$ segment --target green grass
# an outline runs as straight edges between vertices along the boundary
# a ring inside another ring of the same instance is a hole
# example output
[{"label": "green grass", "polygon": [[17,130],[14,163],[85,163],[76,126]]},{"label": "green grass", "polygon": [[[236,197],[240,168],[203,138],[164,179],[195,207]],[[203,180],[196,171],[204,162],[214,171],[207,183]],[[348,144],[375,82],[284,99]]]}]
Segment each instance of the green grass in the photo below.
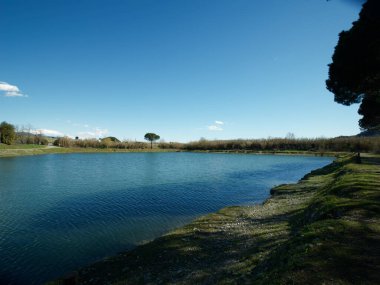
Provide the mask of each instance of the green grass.
[{"label": "green grass", "polygon": [[256,284],[364,284],[380,284],[380,277],[378,273],[380,268],[380,157],[365,157],[362,164],[355,164],[350,160],[341,161],[336,169],[332,167],[320,171],[314,172],[313,177],[319,177],[326,181],[324,186],[318,187],[315,195],[294,219],[289,221],[292,231],[289,239],[271,253],[251,274],[252,278]]},{"label": "green grass", "polygon": [[58,153],[66,153],[73,152],[72,150],[64,148],[51,148],[46,146],[34,145],[13,145],[4,147],[0,148],[0,158],[3,157],[11,157],[20,156],[37,155],[45,154]]},{"label": "green grass", "polygon": [[110,149],[104,148],[77,148],[71,147],[73,148],[57,147],[50,147],[34,145],[19,145],[25,148],[18,148],[17,145],[8,147],[0,148],[0,157],[10,157],[23,156],[34,155],[53,154],[76,153],[110,153],[141,152],[172,152],[178,150],[166,149],[114,149],[108,148]]},{"label": "green grass", "polygon": [[45,148],[46,146],[37,145],[33,144],[19,144],[11,145],[1,144],[0,142],[0,150],[4,150],[13,149],[11,150],[18,149],[32,149]]},{"label": "green grass", "polygon": [[273,195],[263,205],[225,208],[216,213],[202,217],[189,224],[153,241],[139,246],[132,250],[81,269],[72,276],[82,284],[380,284],[380,184],[380,156],[365,156],[362,164],[355,164],[353,158],[343,158],[326,167],[313,172],[296,184],[278,186],[270,191]]}]

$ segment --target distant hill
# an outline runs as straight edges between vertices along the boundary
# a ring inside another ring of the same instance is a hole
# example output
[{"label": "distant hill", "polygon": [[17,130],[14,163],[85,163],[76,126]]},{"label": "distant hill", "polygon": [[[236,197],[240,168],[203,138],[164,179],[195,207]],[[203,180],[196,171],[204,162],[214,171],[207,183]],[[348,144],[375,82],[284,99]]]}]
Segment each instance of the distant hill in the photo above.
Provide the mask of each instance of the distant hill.
[{"label": "distant hill", "polygon": [[27,136],[25,137],[30,136],[30,137],[34,136],[38,136],[46,138],[57,138],[57,136],[50,136],[42,134],[39,134],[27,132],[22,131],[20,132],[16,132],[16,135],[19,136]]},{"label": "distant hill", "polygon": [[109,136],[111,137],[107,137],[100,140],[103,142],[103,141],[107,141],[118,142],[116,143],[122,142],[120,140],[115,137]]}]

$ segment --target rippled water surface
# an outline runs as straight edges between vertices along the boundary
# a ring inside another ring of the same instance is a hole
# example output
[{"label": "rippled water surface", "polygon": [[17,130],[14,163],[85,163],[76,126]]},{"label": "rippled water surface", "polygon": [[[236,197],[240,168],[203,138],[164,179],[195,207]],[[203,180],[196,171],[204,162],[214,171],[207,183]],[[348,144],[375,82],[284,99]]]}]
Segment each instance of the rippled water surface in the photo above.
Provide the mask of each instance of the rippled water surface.
[{"label": "rippled water surface", "polygon": [[215,211],[226,206],[259,203],[268,197],[270,188],[276,184],[295,182],[311,170],[325,165],[331,162],[332,158],[318,157],[220,154],[172,153],[109,153],[105,154],[73,154],[7,158],[0,158],[0,284],[38,284],[66,273],[79,267],[132,247],[142,242],[159,236],[173,228],[180,226],[203,214]]}]

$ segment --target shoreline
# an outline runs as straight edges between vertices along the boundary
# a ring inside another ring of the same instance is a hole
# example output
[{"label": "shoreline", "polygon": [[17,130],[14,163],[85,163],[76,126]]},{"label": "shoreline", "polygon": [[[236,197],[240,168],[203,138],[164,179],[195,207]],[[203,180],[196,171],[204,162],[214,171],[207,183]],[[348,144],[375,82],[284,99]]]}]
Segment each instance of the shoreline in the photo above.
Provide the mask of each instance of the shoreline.
[{"label": "shoreline", "polygon": [[[231,206],[201,217],[186,225],[131,250],[84,267],[67,277],[47,283],[51,285],[64,281],[72,281],[77,284],[214,284],[219,282],[231,284],[281,284],[285,283],[302,284],[318,283],[335,284],[379,283],[378,271],[380,262],[380,213],[372,208],[379,207],[380,171],[380,155],[364,155],[362,164],[355,164],[353,157],[340,158],[329,165],[305,175],[298,183],[276,186],[271,191],[271,196],[262,204],[251,206]],[[340,182],[354,186],[341,189]],[[366,199],[369,194],[375,198],[372,204]],[[366,225],[366,228],[357,228],[357,224]]]},{"label": "shoreline", "polygon": [[333,152],[311,151],[293,151],[289,150],[285,151],[260,151],[238,150],[222,150],[218,151],[210,150],[193,150],[171,149],[162,149],[158,148],[148,149],[118,149],[110,148],[106,149],[94,148],[75,148],[53,147],[38,147],[34,148],[27,148],[21,149],[14,148],[4,149],[0,149],[0,158],[11,157],[30,156],[35,155],[58,154],[81,153],[147,153],[154,152],[152,153],[173,152],[182,152],[205,153],[232,154],[243,154],[266,155],[294,155],[317,156],[324,156],[335,157],[339,155],[344,155],[349,153],[345,152]]},{"label": "shoreline", "polygon": [[179,152],[178,150],[172,149],[110,149],[88,148],[75,148],[53,147],[45,147],[41,148],[21,149],[0,149],[0,158],[10,157],[31,156],[36,155],[59,154],[84,153],[140,153],[145,152],[143,153],[154,152]]}]

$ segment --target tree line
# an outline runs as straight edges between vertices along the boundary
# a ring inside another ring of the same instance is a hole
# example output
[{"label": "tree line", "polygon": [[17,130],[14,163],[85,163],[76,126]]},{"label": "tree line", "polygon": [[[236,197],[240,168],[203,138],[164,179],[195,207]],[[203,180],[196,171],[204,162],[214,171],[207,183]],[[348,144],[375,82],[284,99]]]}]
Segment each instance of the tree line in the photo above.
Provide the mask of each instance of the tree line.
[{"label": "tree line", "polygon": [[29,144],[48,145],[49,142],[47,138],[43,136],[42,132],[33,134],[30,126],[19,129],[18,127],[4,121],[0,125],[0,143],[11,145],[15,143],[20,144]]},{"label": "tree line", "polygon": [[198,141],[183,144],[180,148],[191,151],[195,150],[206,151],[220,151],[265,152],[288,151],[300,151],[320,153],[327,152],[359,152],[357,151],[366,152],[380,153],[380,137],[348,137],[326,138],[279,138],[257,139],[220,140],[208,140],[202,139]]},{"label": "tree line", "polygon": [[[366,137],[355,136],[349,137],[325,138],[297,138],[293,135],[288,135],[284,138],[252,139],[220,140],[207,140],[203,138],[197,141],[193,141],[188,143],[168,142],[161,141],[154,146],[159,149],[166,149],[188,151],[231,151],[254,152],[296,151],[302,151],[322,153],[325,152],[337,152],[341,151],[350,152],[367,152],[380,153],[380,136]],[[149,143],[137,141],[121,141],[115,137],[108,137],[101,139],[84,139],[64,137],[56,138],[50,142],[55,146],[62,147],[87,148],[98,148],[103,149],[107,148],[118,149],[142,149],[153,148],[153,143],[161,138],[156,133],[146,133],[144,137]],[[40,133],[34,134],[24,131],[18,132],[16,127],[6,122],[0,123],[0,143],[9,144],[17,143],[22,144],[30,144],[47,145],[50,141]]]},{"label": "tree line", "polygon": [[[279,138],[257,139],[218,140],[211,140],[201,139],[197,141],[193,141],[188,143],[168,142],[161,141],[156,145],[156,149],[188,151],[221,151],[244,152],[260,152],[293,151],[322,153],[327,152],[365,152],[380,153],[380,136],[375,137],[348,137],[326,138]],[[65,137],[55,140],[54,145],[62,147],[95,148],[128,149],[143,149],[152,148],[151,144],[135,141],[113,141],[107,138],[99,140],[93,139],[80,139],[76,140],[70,138]]]}]

